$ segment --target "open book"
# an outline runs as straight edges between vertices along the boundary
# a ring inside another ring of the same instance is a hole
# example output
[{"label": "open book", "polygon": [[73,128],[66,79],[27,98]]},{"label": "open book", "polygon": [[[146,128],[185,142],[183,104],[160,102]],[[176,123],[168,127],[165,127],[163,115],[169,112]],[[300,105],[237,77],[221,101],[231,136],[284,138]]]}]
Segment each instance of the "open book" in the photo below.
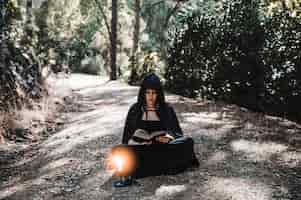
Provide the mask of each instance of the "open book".
[{"label": "open book", "polygon": [[166,131],[156,131],[149,133],[148,131],[141,129],[137,129],[128,143],[131,144],[148,144],[152,143],[155,139],[155,138],[159,136],[163,136],[166,135]]}]

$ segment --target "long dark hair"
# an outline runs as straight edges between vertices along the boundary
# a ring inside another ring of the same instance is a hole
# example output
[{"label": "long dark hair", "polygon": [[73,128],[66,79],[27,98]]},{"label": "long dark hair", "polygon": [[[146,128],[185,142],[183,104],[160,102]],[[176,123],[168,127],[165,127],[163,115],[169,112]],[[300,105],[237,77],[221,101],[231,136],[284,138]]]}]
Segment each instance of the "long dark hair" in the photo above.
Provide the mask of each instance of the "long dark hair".
[{"label": "long dark hair", "polygon": [[158,111],[161,106],[165,105],[165,97],[162,85],[161,86],[161,82],[159,78],[156,74],[152,73],[150,73],[145,76],[142,82],[138,95],[138,100],[137,98],[138,104],[143,110],[146,110],[146,90],[148,89],[152,89],[156,90],[157,94],[156,104],[155,106]]}]

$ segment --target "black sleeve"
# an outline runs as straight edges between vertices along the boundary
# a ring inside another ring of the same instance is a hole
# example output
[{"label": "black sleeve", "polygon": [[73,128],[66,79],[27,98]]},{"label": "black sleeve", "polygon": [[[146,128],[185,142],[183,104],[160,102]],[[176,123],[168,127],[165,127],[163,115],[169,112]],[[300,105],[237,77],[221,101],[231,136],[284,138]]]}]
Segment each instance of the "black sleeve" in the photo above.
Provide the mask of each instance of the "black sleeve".
[{"label": "black sleeve", "polygon": [[183,136],[183,132],[181,128],[176,114],[173,108],[171,106],[170,108],[172,124],[173,125],[172,128],[173,135],[177,138]]},{"label": "black sleeve", "polygon": [[132,121],[134,109],[134,105],[132,106],[131,106],[128,112],[125,122],[123,133],[122,140],[122,144],[127,144],[131,136],[131,132],[133,132],[132,130],[133,128]]}]

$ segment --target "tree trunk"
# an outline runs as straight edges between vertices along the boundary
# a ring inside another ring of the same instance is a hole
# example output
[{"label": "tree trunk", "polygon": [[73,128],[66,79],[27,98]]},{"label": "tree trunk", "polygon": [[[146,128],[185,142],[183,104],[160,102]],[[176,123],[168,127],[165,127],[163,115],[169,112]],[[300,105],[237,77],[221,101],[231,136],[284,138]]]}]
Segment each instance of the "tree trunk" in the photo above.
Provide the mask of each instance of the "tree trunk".
[{"label": "tree trunk", "polygon": [[129,79],[129,84],[134,84],[138,78],[137,71],[137,54],[136,56],[137,52],[139,43],[140,27],[140,18],[141,4],[141,0],[135,0],[135,9],[134,7],[135,15],[134,25],[133,38],[133,46],[131,58],[131,63],[130,68],[131,66],[131,71]]},{"label": "tree trunk", "polygon": [[33,3],[32,5],[32,0],[27,0],[26,3],[26,23],[29,23],[31,26],[33,14],[32,11]]},{"label": "tree trunk", "polygon": [[117,50],[116,46],[117,36],[117,0],[112,0],[112,10],[111,27],[111,32],[110,39],[111,44],[110,53],[111,53],[110,58],[110,80],[116,80],[117,78],[116,56]]},{"label": "tree trunk", "polygon": [[135,56],[136,53],[138,48],[139,41],[140,25],[140,12],[141,8],[140,4],[140,0],[135,0],[135,20],[133,36],[133,45],[132,56]]}]

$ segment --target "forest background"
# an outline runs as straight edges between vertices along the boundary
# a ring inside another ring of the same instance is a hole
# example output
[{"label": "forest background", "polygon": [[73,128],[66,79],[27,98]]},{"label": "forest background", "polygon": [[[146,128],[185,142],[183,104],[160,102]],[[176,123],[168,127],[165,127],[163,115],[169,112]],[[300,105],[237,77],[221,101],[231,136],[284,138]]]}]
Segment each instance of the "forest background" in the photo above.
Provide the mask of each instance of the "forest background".
[{"label": "forest background", "polygon": [[80,0],[0,0],[1,19],[0,24],[0,56],[0,123],[1,127],[0,140],[18,136],[17,119],[23,119],[21,110],[48,110],[50,94],[46,79],[53,73],[66,72],[78,72],[108,76],[110,80],[122,79],[131,85],[138,85],[142,77],[149,72],[154,71],[162,78],[165,89],[184,96],[225,102],[238,105],[259,112],[271,114],[300,122],[301,116],[300,98],[301,92],[301,4],[300,0],[188,0]]}]

